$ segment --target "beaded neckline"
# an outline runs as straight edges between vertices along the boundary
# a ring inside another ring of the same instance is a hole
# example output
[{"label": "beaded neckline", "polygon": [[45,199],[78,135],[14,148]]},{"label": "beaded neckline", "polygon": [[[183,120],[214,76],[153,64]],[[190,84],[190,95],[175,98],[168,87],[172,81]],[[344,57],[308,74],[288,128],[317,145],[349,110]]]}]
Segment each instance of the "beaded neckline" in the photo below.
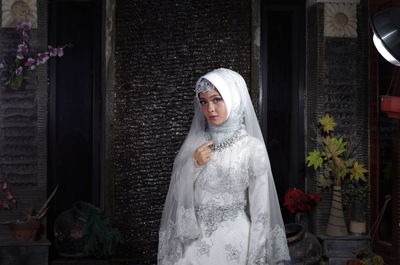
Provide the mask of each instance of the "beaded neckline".
[{"label": "beaded neckline", "polygon": [[221,151],[232,146],[234,144],[243,138],[247,136],[247,134],[241,134],[239,130],[238,131],[234,131],[236,132],[229,138],[221,143],[217,144],[213,144],[208,147],[213,151]]}]

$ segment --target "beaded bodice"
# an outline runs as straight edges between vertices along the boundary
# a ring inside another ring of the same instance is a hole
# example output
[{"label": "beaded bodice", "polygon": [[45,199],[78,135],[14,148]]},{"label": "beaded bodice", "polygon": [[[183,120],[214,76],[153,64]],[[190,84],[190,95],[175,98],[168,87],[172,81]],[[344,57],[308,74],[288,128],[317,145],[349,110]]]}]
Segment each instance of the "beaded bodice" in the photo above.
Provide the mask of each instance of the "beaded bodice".
[{"label": "beaded bodice", "polygon": [[200,221],[207,226],[206,230],[210,235],[217,227],[218,223],[237,216],[239,212],[244,211],[247,205],[247,197],[246,193],[249,183],[249,153],[251,149],[251,142],[246,134],[239,134],[240,136],[230,145],[218,151],[213,152],[211,161],[205,165],[204,169],[195,181],[195,205],[198,217]]}]

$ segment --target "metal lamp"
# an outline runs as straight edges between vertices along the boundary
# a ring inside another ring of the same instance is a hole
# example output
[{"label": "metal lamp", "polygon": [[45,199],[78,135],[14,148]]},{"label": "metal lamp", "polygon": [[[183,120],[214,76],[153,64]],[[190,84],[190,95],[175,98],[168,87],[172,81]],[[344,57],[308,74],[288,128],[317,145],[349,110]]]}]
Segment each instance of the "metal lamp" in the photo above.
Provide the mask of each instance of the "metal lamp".
[{"label": "metal lamp", "polygon": [[400,8],[387,8],[376,13],[372,15],[370,22],[374,33],[373,40],[375,46],[379,52],[387,61],[396,66],[400,66]]}]

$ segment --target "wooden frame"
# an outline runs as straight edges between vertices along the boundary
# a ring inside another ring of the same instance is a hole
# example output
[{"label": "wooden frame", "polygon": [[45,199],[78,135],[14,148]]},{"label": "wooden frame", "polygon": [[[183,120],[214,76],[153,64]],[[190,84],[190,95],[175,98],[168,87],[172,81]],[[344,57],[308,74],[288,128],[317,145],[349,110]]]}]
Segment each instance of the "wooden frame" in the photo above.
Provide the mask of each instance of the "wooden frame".
[{"label": "wooden frame", "polygon": [[[379,131],[380,121],[379,117],[380,109],[380,95],[379,91],[380,81],[379,55],[372,42],[372,31],[369,27],[369,78],[369,129],[369,165],[371,192],[371,225],[375,223],[384,204],[380,195],[380,166],[381,168],[380,153]],[[382,256],[387,264],[399,264],[400,260],[399,254],[400,238],[400,229],[397,224],[400,220],[399,198],[400,192],[400,181],[396,178],[392,178],[391,201],[391,207],[386,208],[386,211],[392,211],[392,244],[379,239],[379,232],[377,232],[371,243],[374,252]],[[400,7],[400,0],[371,0],[369,3],[369,16],[381,9],[386,8],[391,6],[396,7]]]}]

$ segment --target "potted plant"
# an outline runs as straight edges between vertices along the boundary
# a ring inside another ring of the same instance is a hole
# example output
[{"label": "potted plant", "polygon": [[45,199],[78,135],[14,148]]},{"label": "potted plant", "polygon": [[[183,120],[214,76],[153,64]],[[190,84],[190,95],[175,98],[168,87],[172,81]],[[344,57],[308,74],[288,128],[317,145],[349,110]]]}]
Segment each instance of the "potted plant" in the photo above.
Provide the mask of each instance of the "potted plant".
[{"label": "potted plant", "polygon": [[361,248],[356,250],[356,258],[354,258],[347,260],[346,265],[385,265],[385,263],[382,257],[378,255],[371,255],[369,250],[366,248]]},{"label": "potted plant", "polygon": [[342,185],[343,206],[349,210],[349,232],[353,234],[366,234],[366,229],[367,205],[369,193],[369,186],[367,182],[345,179]]},{"label": "potted plant", "polygon": [[308,161],[307,166],[313,168],[318,174],[317,178],[318,184],[321,188],[333,188],[331,210],[327,227],[326,234],[332,236],[344,236],[348,234],[343,214],[342,197],[341,189],[343,180],[347,179],[357,181],[366,181],[365,173],[368,171],[354,158],[355,146],[350,142],[345,141],[344,136],[334,135],[334,129],[337,124],[331,116],[326,115],[318,120],[318,124],[315,128],[316,134],[316,143],[317,147],[309,153],[306,159]]},{"label": "potted plant", "polygon": [[[48,205],[51,200],[55,195],[57,191],[58,187],[56,187],[37,212],[34,208],[30,208],[25,215],[24,219],[20,219],[10,220],[0,224],[8,225],[11,234],[15,239],[32,240],[36,240],[38,236],[38,233],[42,225],[41,221],[46,215],[49,207]],[[16,198],[10,190],[8,182],[4,180],[2,187],[3,191],[6,192],[8,202],[2,202],[2,206],[7,205],[5,209],[13,209],[9,206],[11,205],[10,200],[16,209],[17,202]]]},{"label": "potted plant", "polygon": [[122,242],[122,237],[118,229],[112,225],[113,218],[106,215],[97,207],[89,203],[81,201],[76,202],[72,208],[63,212],[57,217],[54,225],[55,245],[60,256],[69,258],[88,257],[90,256],[101,259],[108,258],[114,253],[118,244]]}]

